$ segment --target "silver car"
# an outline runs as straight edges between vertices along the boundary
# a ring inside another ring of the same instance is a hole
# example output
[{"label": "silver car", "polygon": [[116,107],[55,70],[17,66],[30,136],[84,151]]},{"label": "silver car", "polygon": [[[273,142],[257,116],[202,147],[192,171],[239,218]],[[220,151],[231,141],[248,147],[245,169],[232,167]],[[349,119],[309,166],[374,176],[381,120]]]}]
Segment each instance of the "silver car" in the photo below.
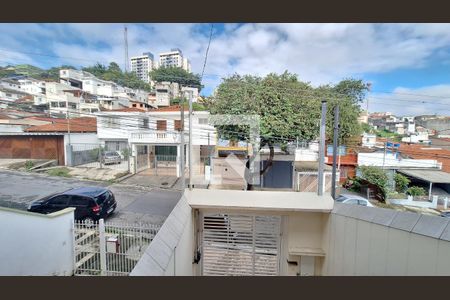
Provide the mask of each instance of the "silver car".
[{"label": "silver car", "polygon": [[120,154],[116,151],[107,151],[109,152],[105,152],[103,156],[102,163],[106,165],[109,164],[120,164],[122,160]]},{"label": "silver car", "polygon": [[360,196],[348,194],[341,194],[335,199],[337,203],[338,202],[348,204],[353,204],[371,207],[375,207],[367,199]]}]

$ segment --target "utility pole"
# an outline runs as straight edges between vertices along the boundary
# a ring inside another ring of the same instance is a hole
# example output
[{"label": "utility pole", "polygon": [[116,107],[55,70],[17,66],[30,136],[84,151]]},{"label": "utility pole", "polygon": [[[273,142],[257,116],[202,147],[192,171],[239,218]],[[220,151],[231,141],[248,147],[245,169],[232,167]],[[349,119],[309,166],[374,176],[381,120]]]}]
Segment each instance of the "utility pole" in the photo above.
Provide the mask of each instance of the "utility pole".
[{"label": "utility pole", "polygon": [[387,146],[387,139],[384,143],[384,149],[383,162],[382,169],[385,169],[385,163],[387,148],[386,150]]},{"label": "utility pole", "polygon": [[127,31],[127,27],[128,26],[124,25],[124,40],[125,60],[125,64],[124,66],[125,72],[128,72],[128,46]]},{"label": "utility pole", "polygon": [[192,135],[193,137],[192,130],[192,113],[193,91],[188,91],[189,93],[189,154],[189,190],[192,190],[192,180],[193,172],[192,165]]},{"label": "utility pole", "polygon": [[333,145],[333,159],[332,180],[332,195],[333,199],[336,199],[336,167],[337,153],[337,149],[339,130],[339,105],[337,104],[334,109],[334,124]]},{"label": "utility pole", "polygon": [[318,176],[318,195],[322,197],[324,190],[324,167],[325,145],[325,139],[326,119],[327,105],[326,100],[322,100],[321,122],[320,127],[320,132],[319,151],[319,155]]},{"label": "utility pole", "polygon": [[185,148],[184,133],[185,135],[184,126],[184,120],[185,122],[184,115],[184,94],[182,98],[181,96],[180,105],[181,120],[180,137],[180,149],[181,147],[180,154],[180,161],[181,181],[181,187],[184,194],[185,186],[185,161],[184,163],[185,157]]}]

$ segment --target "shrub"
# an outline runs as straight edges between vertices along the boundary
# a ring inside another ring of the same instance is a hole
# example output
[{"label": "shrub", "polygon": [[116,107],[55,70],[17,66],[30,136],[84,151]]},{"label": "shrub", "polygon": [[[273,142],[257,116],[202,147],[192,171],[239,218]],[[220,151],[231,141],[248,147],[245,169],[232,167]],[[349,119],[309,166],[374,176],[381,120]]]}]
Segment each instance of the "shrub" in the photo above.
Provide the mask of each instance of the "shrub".
[{"label": "shrub", "polygon": [[52,169],[47,172],[50,176],[70,177],[73,177],[69,174],[70,170],[66,168],[55,168],[57,169]]},{"label": "shrub", "polygon": [[397,192],[402,193],[406,190],[410,182],[410,180],[406,177],[398,173],[396,173],[394,177],[395,184],[395,188]]},{"label": "shrub", "polygon": [[426,192],[424,188],[416,186],[409,187],[406,191],[407,194],[413,196],[422,196],[426,195]]},{"label": "shrub", "polygon": [[361,178],[368,182],[368,183],[372,184],[376,186],[380,189],[381,193],[380,197],[384,200],[386,196],[388,189],[387,187],[388,183],[388,177],[386,173],[383,169],[377,167],[371,166],[360,166],[359,169],[361,173]]},{"label": "shrub", "polygon": [[34,167],[34,162],[30,160],[27,160],[25,163],[25,167],[28,171],[29,170]]}]

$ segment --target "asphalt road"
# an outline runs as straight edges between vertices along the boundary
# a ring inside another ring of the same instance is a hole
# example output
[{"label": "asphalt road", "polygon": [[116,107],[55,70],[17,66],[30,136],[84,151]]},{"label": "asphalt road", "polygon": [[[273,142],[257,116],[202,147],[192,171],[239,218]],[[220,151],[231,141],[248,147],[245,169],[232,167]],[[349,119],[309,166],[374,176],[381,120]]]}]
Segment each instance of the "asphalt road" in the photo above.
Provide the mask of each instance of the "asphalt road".
[{"label": "asphalt road", "polygon": [[100,182],[58,177],[52,177],[45,175],[4,170],[0,170],[0,206],[10,207],[20,209],[25,209],[31,201],[35,200],[52,193],[61,192],[71,188],[83,186],[108,186],[115,196],[118,203],[118,207],[115,212],[107,221],[111,222],[136,223],[143,223],[162,224],[173,208],[181,197],[181,193],[177,191],[132,186],[123,184],[111,184]]}]

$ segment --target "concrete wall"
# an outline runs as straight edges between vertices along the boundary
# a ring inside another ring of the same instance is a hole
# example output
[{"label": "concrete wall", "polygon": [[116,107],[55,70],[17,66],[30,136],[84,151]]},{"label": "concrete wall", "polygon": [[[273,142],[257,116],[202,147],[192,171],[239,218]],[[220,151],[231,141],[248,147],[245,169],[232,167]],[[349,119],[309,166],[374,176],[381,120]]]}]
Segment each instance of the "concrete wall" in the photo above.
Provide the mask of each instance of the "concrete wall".
[{"label": "concrete wall", "polygon": [[48,215],[25,212],[23,211],[0,207],[0,275],[17,276],[25,276],[29,275],[48,276],[56,275],[61,276],[69,276],[73,274],[74,268],[74,246],[73,225],[74,219],[73,208],[68,208],[58,212]]},{"label": "concrete wall", "polygon": [[397,276],[406,275],[450,275],[450,226],[447,218],[424,215],[408,212],[403,212],[387,209],[363,207],[343,204],[336,204],[326,226],[326,232],[324,236],[326,255],[322,271],[324,275],[353,275],[360,276],[373,275],[380,276],[393,275]]},{"label": "concrete wall", "polygon": [[195,269],[196,265],[192,264],[194,252],[194,218],[191,207],[187,203],[185,196],[183,196],[170,214],[157,234],[146,250],[143,255],[130,274],[130,276],[191,276],[195,274]]}]

